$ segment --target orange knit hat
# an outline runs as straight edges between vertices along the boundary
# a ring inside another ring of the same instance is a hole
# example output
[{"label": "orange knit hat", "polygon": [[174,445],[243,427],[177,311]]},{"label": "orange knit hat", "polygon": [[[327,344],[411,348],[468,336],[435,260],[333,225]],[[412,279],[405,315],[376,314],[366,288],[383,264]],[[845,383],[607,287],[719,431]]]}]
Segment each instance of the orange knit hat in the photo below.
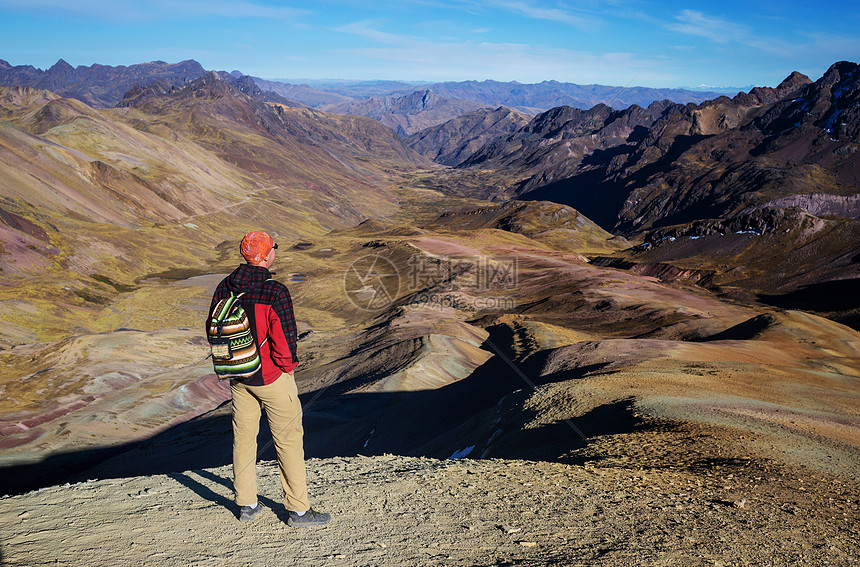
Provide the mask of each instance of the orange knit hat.
[{"label": "orange knit hat", "polygon": [[247,262],[262,262],[268,255],[271,250],[276,247],[273,238],[264,232],[254,231],[244,235],[240,245],[240,252]]}]

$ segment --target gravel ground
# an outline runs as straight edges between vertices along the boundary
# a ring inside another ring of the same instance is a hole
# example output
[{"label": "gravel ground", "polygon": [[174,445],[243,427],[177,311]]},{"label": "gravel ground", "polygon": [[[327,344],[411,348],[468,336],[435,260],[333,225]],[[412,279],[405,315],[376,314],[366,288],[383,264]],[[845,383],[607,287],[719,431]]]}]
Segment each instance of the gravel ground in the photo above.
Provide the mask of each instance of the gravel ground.
[{"label": "gravel ground", "polygon": [[230,467],[130,478],[100,480],[54,487],[0,499],[2,563],[9,566],[70,565],[92,566],[187,565],[329,565],[333,566],[440,565],[854,565],[860,558],[857,481],[777,464],[712,467],[701,471],[600,466],[514,460],[442,460],[385,455],[308,460],[309,483],[313,505],[334,515],[330,526],[299,529],[286,526],[275,463],[263,461],[258,468],[263,513],[252,523],[239,523],[232,500]]}]

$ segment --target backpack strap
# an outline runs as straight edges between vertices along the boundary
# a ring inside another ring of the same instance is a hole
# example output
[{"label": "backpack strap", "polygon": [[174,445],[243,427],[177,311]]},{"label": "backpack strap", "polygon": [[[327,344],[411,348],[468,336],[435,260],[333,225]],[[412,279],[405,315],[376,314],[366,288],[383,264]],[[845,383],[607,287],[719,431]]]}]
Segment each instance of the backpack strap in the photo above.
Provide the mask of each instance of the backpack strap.
[{"label": "backpack strap", "polygon": [[[243,296],[245,292],[237,294],[230,292],[230,296],[217,304],[215,312],[212,315],[212,321],[220,325],[223,325],[223,320],[231,313],[234,303]],[[218,309],[219,305],[221,309]]]}]

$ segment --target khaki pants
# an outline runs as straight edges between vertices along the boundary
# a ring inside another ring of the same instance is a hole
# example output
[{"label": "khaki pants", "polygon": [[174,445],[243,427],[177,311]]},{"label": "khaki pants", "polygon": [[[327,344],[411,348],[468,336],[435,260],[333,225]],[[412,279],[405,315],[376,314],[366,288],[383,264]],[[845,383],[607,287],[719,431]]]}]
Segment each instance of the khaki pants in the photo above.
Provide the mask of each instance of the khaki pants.
[{"label": "khaki pants", "polygon": [[250,386],[231,379],[232,406],[233,410],[232,423],[234,436],[233,447],[234,486],[236,505],[245,506],[257,502],[256,464],[257,456],[257,438],[261,416],[261,409],[265,409],[276,450],[284,496],[284,506],[291,511],[304,511],[310,508],[307,491],[303,444],[302,412],[293,373],[284,373],[272,384],[261,386]]}]

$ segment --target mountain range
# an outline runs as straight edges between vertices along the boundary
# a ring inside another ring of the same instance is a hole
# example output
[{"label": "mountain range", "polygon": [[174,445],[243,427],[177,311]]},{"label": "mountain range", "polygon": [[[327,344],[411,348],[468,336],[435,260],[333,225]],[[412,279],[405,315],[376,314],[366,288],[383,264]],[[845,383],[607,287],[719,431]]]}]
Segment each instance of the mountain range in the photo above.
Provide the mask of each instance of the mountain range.
[{"label": "mountain range", "polygon": [[[423,85],[424,89],[431,90],[443,97],[473,100],[489,106],[504,105],[528,114],[532,114],[560,106],[569,106],[582,109],[587,109],[602,103],[617,109],[622,109],[632,105],[646,106],[656,100],[671,100],[682,104],[690,102],[700,103],[720,95],[718,93],[707,91],[694,91],[682,89],[664,89],[641,87],[627,87],[596,85],[583,85],[553,81],[530,84],[487,80],[481,81],[446,82]],[[405,89],[395,94],[406,94]]]},{"label": "mountain range", "polygon": [[[319,88],[252,77],[246,81],[254,81],[275,103],[274,94],[283,97],[292,106],[309,106],[336,113],[375,117],[404,136],[440,123],[468,111],[483,107],[507,106],[528,114],[534,114],[556,106],[565,105],[586,109],[600,103],[613,105],[617,108],[624,108],[632,104],[646,105],[654,100],[669,99],[680,103],[699,102],[715,97],[718,93],[677,89],[628,88],[597,85],[580,85],[550,81],[534,84],[522,84],[517,82],[471,81],[424,84],[415,84],[393,81],[338,83]],[[72,67],[62,59],[45,71],[29,65],[14,66],[0,59],[0,85],[23,86],[46,90],[83,101],[94,107],[110,107],[119,103],[128,90],[160,81],[172,86],[182,86],[206,74],[202,66],[193,59],[170,65],[162,61],[126,66],[97,65]],[[228,74],[237,80],[244,76],[239,70]]]},{"label": "mountain range", "polygon": [[511,195],[566,203],[585,213],[605,228],[630,234],[652,227],[689,222],[702,218],[725,218],[790,195],[831,194],[834,200],[856,193],[860,163],[857,112],[860,77],[855,63],[836,63],[816,83],[795,72],[774,89],[756,89],[730,99],[723,97],[697,105],[656,102],[644,108],[635,106],[619,111],[601,104],[586,111],[563,106],[539,115],[515,132],[493,138],[461,162],[457,167],[508,170],[518,179],[508,187]]},{"label": "mountain range", "polygon": [[95,64],[91,66],[81,66],[73,67],[62,59],[46,70],[38,69],[30,65],[13,66],[6,61],[0,59],[0,85],[28,87],[47,90],[62,96],[78,99],[96,108],[112,107],[122,100],[125,93],[135,86],[148,85],[157,81],[162,81],[172,85],[184,85],[206,74],[206,70],[196,61],[188,60],[175,64],[169,64],[161,61],[125,66],[110,66]]},{"label": "mountain range", "polygon": [[[771,235],[791,217],[771,212],[798,208],[811,215],[844,218],[831,234],[852,230],[858,181],[857,96],[857,64],[837,62],[817,82],[795,72],[774,88],[758,87],[730,98],[722,96],[696,104],[663,100],[616,109],[601,103],[586,110],[562,105],[532,117],[505,106],[485,107],[484,103],[444,97],[429,88],[397,96],[373,97],[357,102],[342,94],[314,102],[339,111],[329,114],[278,93],[306,96],[310,91],[274,83],[261,83],[239,72],[205,72],[194,60],[172,65],[160,62],[124,67],[72,67],[61,60],[47,71],[0,62],[2,81],[31,83],[38,90],[50,85],[60,92],[118,107],[109,120],[120,119],[140,133],[175,131],[247,175],[264,176],[253,184],[273,182],[310,187],[308,211],[316,210],[322,197],[317,188],[342,184],[345,192],[356,190],[356,198],[325,207],[346,223],[363,219],[391,194],[360,191],[365,182],[363,159],[426,167],[426,159],[457,168],[426,178],[427,187],[461,197],[549,200],[574,207],[608,231],[643,241],[640,258],[658,257],[680,234],[693,238],[721,231],[768,228]],[[98,159],[86,175],[124,195],[131,208],[99,203],[100,218],[128,223],[144,217],[198,214],[225,204],[220,196],[205,196],[197,181],[175,183],[176,169],[160,161],[155,173],[139,164],[129,169],[125,151]],[[87,133],[86,151],[98,147],[100,138],[129,138],[73,97],[59,98],[50,92],[6,89],[6,115],[35,136],[50,132],[68,142],[86,124],[100,124],[98,134]],[[489,101],[495,97],[531,105],[537,92],[560,92],[571,86],[548,81],[536,87],[486,81],[429,85],[447,94]],[[817,273],[841,278],[851,273],[851,240],[843,238],[821,262],[844,258],[826,270],[816,263],[791,288],[757,280],[766,292],[791,291]],[[404,83],[366,83],[338,88],[347,94],[403,89]],[[25,100],[46,102],[39,109],[24,113],[19,105]],[[355,112],[376,117],[376,122],[336,116]],[[666,256],[677,262],[691,256],[686,252]],[[21,216],[20,205],[10,206],[8,213]],[[205,113],[198,110],[205,99],[209,101]],[[7,127],[7,135],[22,136]],[[39,178],[55,178],[48,171]],[[80,174],[62,174],[67,180]]]},{"label": "mountain range", "polygon": [[[860,240],[860,144],[858,114],[860,107],[860,74],[856,63],[839,62],[816,81],[794,72],[775,88],[760,88],[698,104],[682,105],[665,101],[618,110],[600,104],[588,110],[560,107],[538,115],[512,132],[510,124],[486,122],[486,115],[472,113],[406,138],[407,143],[428,157],[493,182],[497,197],[554,201],[572,206],[608,231],[644,241],[625,255],[626,259],[605,264],[658,273],[673,265],[706,272],[711,287],[773,294],[803,292],[807,307],[817,306],[839,320],[857,326],[860,305],[854,300],[860,279],[858,247]],[[839,301],[824,300],[828,286],[838,290]],[[485,197],[480,186],[469,195]]]},{"label": "mountain range", "polygon": [[[157,250],[140,258],[140,242],[164,231],[164,223],[181,223],[176,233],[165,233],[166,242],[194,236],[192,247],[180,246],[192,266],[211,261],[221,234],[235,224],[249,227],[262,210],[279,211],[272,227],[288,227],[291,234],[317,234],[355,224],[374,214],[395,209],[384,169],[421,166],[426,162],[406,147],[391,130],[368,118],[336,115],[265,102],[234,87],[216,73],[209,73],[181,88],[164,88],[164,82],[130,90],[121,107],[96,110],[77,100],[34,89],[18,87],[0,87],[0,188],[3,196],[0,240],[6,253],[0,260],[4,282],[13,286],[40,273],[40,285],[16,300],[42,305],[41,284],[67,290],[50,302],[72,312],[91,308],[117,291],[103,280],[134,287],[134,280],[175,267],[174,261]],[[11,321],[4,345],[24,337],[51,337],[67,316],[43,314],[41,326],[18,332]],[[117,242],[101,234],[103,224],[127,235]],[[112,251],[110,265],[93,268],[107,249]],[[200,229],[206,223],[214,223],[203,237]]]},{"label": "mountain range", "polygon": [[[492,107],[504,105],[532,115],[550,108],[565,105],[586,109],[601,103],[624,109],[633,104],[644,106],[655,100],[669,99],[681,103],[694,102],[698,103],[722,95],[723,91],[696,90],[683,88],[669,89],[596,85],[581,85],[573,83],[554,81],[545,81],[538,83],[501,82],[492,80],[427,83],[407,83],[395,81],[332,82],[318,81],[312,86],[307,84],[293,85],[289,81],[273,82],[254,77],[261,87],[277,91],[284,88],[297,90],[281,92],[286,96],[286,92],[305,91],[305,95],[291,96],[312,106],[322,106],[330,103],[302,97],[314,97],[321,93],[333,93],[351,99],[392,96],[401,97],[415,91],[431,91],[445,98],[468,100]],[[740,88],[730,94],[736,94]]]}]

